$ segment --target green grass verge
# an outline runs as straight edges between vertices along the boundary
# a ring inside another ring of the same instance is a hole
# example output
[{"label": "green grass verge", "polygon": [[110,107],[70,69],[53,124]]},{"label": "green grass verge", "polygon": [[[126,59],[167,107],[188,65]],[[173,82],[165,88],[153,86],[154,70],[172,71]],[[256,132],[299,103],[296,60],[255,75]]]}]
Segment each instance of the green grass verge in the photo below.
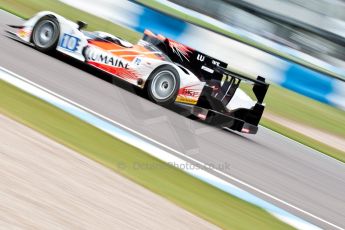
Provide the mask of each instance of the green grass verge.
[{"label": "green grass verge", "polygon": [[252,229],[255,225],[255,229],[290,229],[291,227],[281,222],[262,209],[227,194],[186,174],[183,172],[148,155],[140,150],[121,141],[74,117],[0,80],[0,113],[4,114],[17,120],[26,125],[35,129],[51,138],[104,165],[158,194],[159,194],[189,211],[225,229]]},{"label": "green grass verge", "polygon": [[319,66],[313,64],[302,59],[282,52],[260,43],[254,41],[218,27],[205,21],[193,16],[184,13],[158,2],[154,0],[136,0],[136,1],[152,8],[173,16],[174,16],[183,20],[203,27],[219,33],[231,38],[237,40],[241,42],[278,56],[294,62],[298,63],[307,67],[324,73],[333,76],[343,79],[345,79],[345,77],[341,75],[337,74]]},{"label": "green grass verge", "polygon": [[291,91],[279,86],[271,85],[267,94],[265,101],[267,105],[267,111],[296,122],[307,125],[326,132],[336,135],[345,139],[345,111],[336,108],[314,100]]},{"label": "green grass verge", "polygon": [[262,118],[260,124],[285,136],[309,147],[319,151],[326,154],[327,155],[343,162],[345,162],[345,152],[331,147],[331,146],[322,143],[306,136],[300,133],[286,127],[273,121],[266,118]]}]

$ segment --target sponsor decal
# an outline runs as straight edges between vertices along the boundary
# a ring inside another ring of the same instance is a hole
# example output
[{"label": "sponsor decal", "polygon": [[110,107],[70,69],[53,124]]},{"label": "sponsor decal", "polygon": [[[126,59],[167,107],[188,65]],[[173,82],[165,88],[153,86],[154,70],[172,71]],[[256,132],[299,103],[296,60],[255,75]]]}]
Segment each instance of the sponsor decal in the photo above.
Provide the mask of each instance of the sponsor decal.
[{"label": "sponsor decal", "polygon": [[220,65],[220,62],[215,60],[212,60],[212,64],[218,66]]},{"label": "sponsor decal", "polygon": [[210,73],[214,73],[214,70],[205,66],[202,66],[201,69],[205,71]]},{"label": "sponsor decal", "polygon": [[119,57],[117,57],[113,55],[112,54],[96,48],[88,47],[85,52],[85,56],[87,61],[90,61],[103,64],[114,67],[119,68],[129,69],[129,63],[125,60]]},{"label": "sponsor decal", "polygon": [[195,91],[191,89],[186,88],[182,88],[179,93],[185,96],[190,97],[197,97],[201,94],[200,93],[199,91]]},{"label": "sponsor decal", "polygon": [[80,39],[77,37],[65,33],[61,41],[60,46],[61,47],[69,51],[74,52],[78,49],[80,43]]},{"label": "sponsor decal", "polygon": [[187,86],[189,87],[180,88],[179,91],[178,95],[176,99],[176,102],[180,102],[190,104],[196,104],[199,98],[201,91],[198,89],[194,89],[188,88],[192,86]]},{"label": "sponsor decal", "polygon": [[177,96],[176,100],[174,101],[182,103],[190,104],[194,105],[197,104],[197,100],[195,99],[193,99],[181,96]]},{"label": "sponsor decal", "polygon": [[197,60],[201,61],[202,63],[205,59],[205,56],[204,56],[200,54],[197,55]]}]

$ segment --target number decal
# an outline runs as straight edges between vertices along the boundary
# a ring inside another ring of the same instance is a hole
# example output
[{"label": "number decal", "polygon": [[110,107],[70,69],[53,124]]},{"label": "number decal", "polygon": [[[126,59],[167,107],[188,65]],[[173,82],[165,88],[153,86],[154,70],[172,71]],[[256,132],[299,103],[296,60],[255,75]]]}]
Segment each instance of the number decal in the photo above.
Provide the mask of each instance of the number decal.
[{"label": "number decal", "polygon": [[78,48],[80,41],[80,39],[76,37],[69,34],[64,34],[60,45],[61,47],[70,51],[75,52]]}]

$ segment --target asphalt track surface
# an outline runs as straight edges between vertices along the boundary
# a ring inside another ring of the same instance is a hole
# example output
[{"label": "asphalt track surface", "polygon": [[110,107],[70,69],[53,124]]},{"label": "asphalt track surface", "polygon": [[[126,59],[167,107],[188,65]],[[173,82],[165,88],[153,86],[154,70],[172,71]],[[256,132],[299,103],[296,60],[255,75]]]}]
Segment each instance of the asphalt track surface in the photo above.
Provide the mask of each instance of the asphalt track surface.
[{"label": "asphalt track surface", "polygon": [[[186,118],[174,112],[156,105],[130,92],[131,88],[116,81],[117,85],[109,84],[106,77],[96,77],[84,69],[82,70],[62,60],[41,53],[28,46],[24,45],[5,36],[6,24],[18,24],[21,20],[0,10],[0,60],[1,66],[77,103],[126,126],[163,144],[206,164],[212,165],[224,173],[245,182],[253,187],[251,188],[219,174],[219,176],[244,189],[304,219],[325,229],[345,228],[345,165],[340,162],[264,128],[260,128],[257,135],[243,135],[214,128]],[[279,199],[273,198],[264,194],[260,191],[266,192]]]}]

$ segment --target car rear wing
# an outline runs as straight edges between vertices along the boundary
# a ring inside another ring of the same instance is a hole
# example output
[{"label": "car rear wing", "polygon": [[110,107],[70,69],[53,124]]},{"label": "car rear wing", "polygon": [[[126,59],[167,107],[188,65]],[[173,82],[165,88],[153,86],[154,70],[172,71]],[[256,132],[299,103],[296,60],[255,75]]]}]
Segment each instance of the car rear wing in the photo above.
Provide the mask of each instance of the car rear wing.
[{"label": "car rear wing", "polygon": [[214,72],[224,75],[228,77],[224,82],[221,87],[221,91],[222,91],[224,97],[230,97],[230,101],[233,96],[236,90],[239,86],[239,85],[242,81],[253,85],[253,92],[256,98],[258,103],[262,104],[270,84],[266,83],[265,78],[259,76],[255,79],[250,78],[246,76],[218,66],[214,68]]},{"label": "car rear wing", "polygon": [[[202,92],[196,105],[199,108],[203,108],[193,112],[194,115],[198,117],[198,113],[202,111],[206,112],[203,115],[208,122],[221,127],[225,127],[242,132],[251,133],[257,133],[257,128],[265,108],[263,101],[267,92],[269,85],[263,77],[259,76],[255,79],[253,79],[243,75],[218,66],[212,69],[216,77],[208,81]],[[231,110],[227,108],[227,106],[235,94],[241,82],[253,85],[252,89],[257,101],[252,108],[236,108]],[[220,80],[217,75],[221,75],[224,77]]]},{"label": "car rear wing", "polygon": [[[206,86],[205,86],[197,104],[198,106],[219,112],[225,113],[229,113],[235,112],[227,110],[227,106],[235,94],[242,81],[243,82],[253,85],[252,89],[257,101],[256,105],[251,109],[256,110],[260,110],[257,117],[261,117],[261,113],[264,108],[263,101],[267,92],[269,85],[263,77],[259,76],[255,79],[250,78],[241,74],[237,73],[222,67],[217,66],[212,69],[213,73],[216,77],[208,81]],[[223,76],[223,78],[219,79],[219,75]],[[255,119],[255,123],[259,119]],[[238,114],[238,108],[237,111]]]}]

